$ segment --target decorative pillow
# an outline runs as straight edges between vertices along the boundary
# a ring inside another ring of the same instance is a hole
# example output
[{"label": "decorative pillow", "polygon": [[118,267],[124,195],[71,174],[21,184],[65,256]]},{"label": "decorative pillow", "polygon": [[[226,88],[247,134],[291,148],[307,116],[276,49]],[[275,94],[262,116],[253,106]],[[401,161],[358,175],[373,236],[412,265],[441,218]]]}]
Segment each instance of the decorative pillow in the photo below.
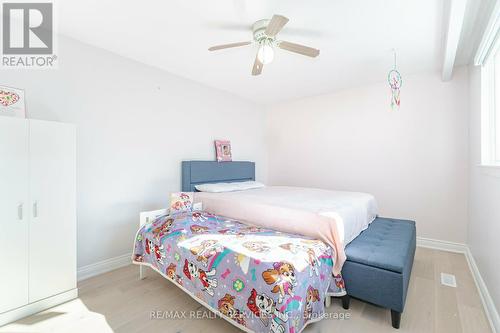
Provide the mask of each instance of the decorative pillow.
[{"label": "decorative pillow", "polygon": [[260,182],[252,181],[245,181],[247,182],[242,182],[220,183],[211,183],[196,185],[195,187],[197,191],[204,192],[216,193],[223,192],[227,192],[247,190],[251,189],[262,188],[266,186]]},{"label": "decorative pillow", "polygon": [[178,212],[186,211],[190,211],[192,210],[193,200],[193,192],[175,192],[170,194],[170,213],[172,214]]}]

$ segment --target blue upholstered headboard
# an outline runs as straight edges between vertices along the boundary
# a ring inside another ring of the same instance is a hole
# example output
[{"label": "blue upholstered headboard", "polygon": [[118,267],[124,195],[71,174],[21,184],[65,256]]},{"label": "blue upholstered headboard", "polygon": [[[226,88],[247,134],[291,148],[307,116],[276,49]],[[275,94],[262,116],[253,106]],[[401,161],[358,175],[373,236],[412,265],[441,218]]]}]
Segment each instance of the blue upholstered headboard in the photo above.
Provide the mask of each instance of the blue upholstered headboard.
[{"label": "blue upholstered headboard", "polygon": [[255,180],[255,163],[246,161],[223,162],[209,161],[182,161],[182,191],[188,192],[195,191],[195,186],[199,184],[211,183],[248,181]]}]

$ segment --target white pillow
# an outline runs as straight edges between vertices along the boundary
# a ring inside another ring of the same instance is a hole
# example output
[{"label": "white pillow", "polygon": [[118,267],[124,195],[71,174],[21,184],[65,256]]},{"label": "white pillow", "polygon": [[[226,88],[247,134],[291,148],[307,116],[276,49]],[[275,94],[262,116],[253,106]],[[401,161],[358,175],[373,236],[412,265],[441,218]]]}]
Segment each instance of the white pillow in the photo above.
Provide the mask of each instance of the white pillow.
[{"label": "white pillow", "polygon": [[204,192],[216,193],[225,192],[240,191],[265,187],[265,185],[259,182],[253,181],[248,181],[244,182],[220,183],[212,183],[196,185],[195,187],[197,191]]}]

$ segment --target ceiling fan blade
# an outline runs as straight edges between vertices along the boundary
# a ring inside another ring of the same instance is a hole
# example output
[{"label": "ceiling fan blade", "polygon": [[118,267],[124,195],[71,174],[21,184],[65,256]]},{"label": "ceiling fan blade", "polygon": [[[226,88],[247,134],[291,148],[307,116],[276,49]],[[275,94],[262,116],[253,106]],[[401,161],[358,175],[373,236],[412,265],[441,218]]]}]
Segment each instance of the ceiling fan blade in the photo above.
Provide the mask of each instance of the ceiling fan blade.
[{"label": "ceiling fan blade", "polygon": [[263,67],[263,63],[258,59],[258,56],[256,56],[252,71],[252,75],[257,76],[255,75],[260,75],[262,72]]},{"label": "ceiling fan blade", "polygon": [[320,50],[302,45],[285,41],[280,41],[278,45],[279,48],[292,52],[311,57],[316,57],[320,54]]},{"label": "ceiling fan blade", "polygon": [[289,19],[283,16],[279,15],[274,15],[268,25],[265,31],[265,34],[270,37],[274,37],[277,33],[279,33],[289,20]]},{"label": "ceiling fan blade", "polygon": [[208,49],[209,51],[213,51],[223,49],[237,47],[244,46],[248,45],[252,43],[251,41],[244,41],[246,42],[241,42],[226,44],[221,45],[213,46]]}]

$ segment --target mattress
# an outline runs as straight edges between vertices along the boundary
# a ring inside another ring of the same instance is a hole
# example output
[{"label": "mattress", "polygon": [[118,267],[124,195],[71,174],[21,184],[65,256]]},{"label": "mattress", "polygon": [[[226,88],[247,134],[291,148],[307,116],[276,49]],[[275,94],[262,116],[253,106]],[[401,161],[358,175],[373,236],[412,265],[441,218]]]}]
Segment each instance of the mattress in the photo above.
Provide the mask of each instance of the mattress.
[{"label": "mattress", "polygon": [[332,257],[332,249],[323,242],[305,237],[247,225],[232,219],[198,211],[181,213],[171,216],[162,216],[140,228],[135,239],[133,259],[134,264],[150,266],[210,310],[247,332],[299,332],[309,323],[322,319],[325,314],[323,299],[327,295],[344,295],[345,291],[342,278],[331,276],[331,268],[334,264]]},{"label": "mattress", "polygon": [[327,217],[331,217],[340,218],[338,224],[340,237],[345,247],[348,244],[362,232],[375,219],[378,214],[378,207],[374,196],[366,193],[328,190],[312,188],[281,186],[268,186],[263,188],[241,191],[218,193],[195,192],[195,202],[203,202],[207,199],[213,200],[236,201],[240,201],[265,204],[307,211]]}]

